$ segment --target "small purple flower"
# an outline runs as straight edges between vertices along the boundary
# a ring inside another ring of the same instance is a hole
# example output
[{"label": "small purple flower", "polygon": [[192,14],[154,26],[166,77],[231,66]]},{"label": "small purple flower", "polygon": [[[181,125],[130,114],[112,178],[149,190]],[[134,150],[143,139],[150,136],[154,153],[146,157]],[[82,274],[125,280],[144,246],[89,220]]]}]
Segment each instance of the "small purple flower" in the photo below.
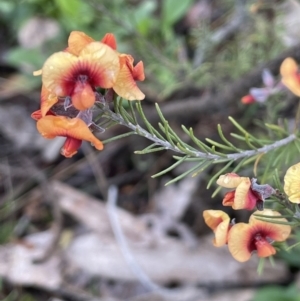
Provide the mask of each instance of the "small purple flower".
[{"label": "small purple flower", "polygon": [[262,73],[262,79],[264,86],[265,87],[259,88],[252,88],[249,90],[249,94],[245,96],[241,99],[242,103],[247,104],[254,103],[252,102],[264,103],[269,97],[270,96],[277,93],[283,89],[283,84],[282,86],[281,82],[277,83],[276,82],[274,77],[270,71],[269,69],[264,69]]}]

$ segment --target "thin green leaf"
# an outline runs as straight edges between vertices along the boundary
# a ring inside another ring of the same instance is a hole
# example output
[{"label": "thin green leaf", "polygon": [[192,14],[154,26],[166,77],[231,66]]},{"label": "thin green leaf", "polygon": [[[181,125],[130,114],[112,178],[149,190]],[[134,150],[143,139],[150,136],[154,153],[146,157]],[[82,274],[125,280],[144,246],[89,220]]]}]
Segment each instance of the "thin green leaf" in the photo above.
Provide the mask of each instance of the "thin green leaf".
[{"label": "thin green leaf", "polygon": [[211,150],[211,148],[194,136],[193,130],[191,127],[188,131],[183,125],[182,127],[185,132],[186,130],[186,132],[190,137],[195,144],[203,151],[208,154],[210,154]]},{"label": "thin green leaf", "polygon": [[283,128],[277,125],[273,124],[265,123],[265,126],[270,129],[274,131],[279,132],[282,134],[287,135],[289,135],[289,133]]},{"label": "thin green leaf", "polygon": [[133,109],[132,101],[128,101],[129,106],[133,120],[134,120],[134,124],[137,125],[138,124],[134,108]]},{"label": "thin green leaf", "polygon": [[252,149],[256,150],[258,148],[256,147],[250,142],[249,136],[247,133],[245,136],[245,141],[247,145],[248,145],[250,149]]},{"label": "thin green leaf", "polygon": [[127,137],[131,135],[137,134],[134,132],[127,132],[129,133],[120,134],[122,135],[115,136],[111,138],[107,139],[101,142],[104,144],[106,144],[113,141]]},{"label": "thin green leaf", "polygon": [[134,120],[130,114],[124,109],[125,108],[121,106],[120,108],[119,106],[120,112],[120,114],[127,123],[129,123],[134,124]]},{"label": "thin green leaf", "polygon": [[175,178],[166,183],[165,186],[169,185],[183,178],[200,167],[203,164],[207,162],[203,161],[197,164],[193,167],[187,171],[183,173]]},{"label": "thin green leaf", "polygon": [[177,142],[176,147],[184,153],[191,156],[195,156],[195,153],[183,146],[179,143],[178,144]]},{"label": "thin green leaf", "polygon": [[236,147],[228,140],[226,138],[224,135],[220,124],[219,123],[217,127],[218,133],[223,142],[227,144],[230,148],[231,146],[231,149],[236,151],[239,152],[242,150]]},{"label": "thin green leaf", "polygon": [[[190,158],[188,156],[185,160],[185,161],[194,162],[198,162],[199,161],[199,157],[194,158]],[[183,157],[179,156],[175,156],[174,154],[173,158],[176,160],[179,160]]]},{"label": "thin green leaf", "polygon": [[146,154],[156,152],[165,150],[165,147],[157,147],[159,148],[154,148],[144,151],[146,150],[138,151],[134,151],[135,154]]},{"label": "thin green leaf", "polygon": [[206,138],[205,140],[212,145],[213,145],[219,148],[230,151],[233,150],[232,148],[226,145],[224,145],[213,140],[209,138]]},{"label": "thin green leaf", "polygon": [[219,192],[222,188],[221,186],[218,186],[213,193],[211,197],[214,198]]},{"label": "thin green leaf", "polygon": [[151,176],[153,178],[155,178],[167,173],[168,172],[172,170],[186,160],[187,156],[183,156],[185,157],[180,157],[182,158],[175,163],[166,169],[156,174]]},{"label": "thin green leaf", "polygon": [[207,161],[205,165],[204,163],[203,166],[202,166],[198,169],[192,174],[192,177],[196,177],[197,176],[201,173],[207,168],[211,165],[211,161]]},{"label": "thin green leaf", "polygon": [[230,116],[228,118],[233,124],[237,129],[245,135],[248,135],[249,138],[258,144],[262,146],[264,145],[260,142],[260,140],[256,138],[243,128],[235,119]]}]

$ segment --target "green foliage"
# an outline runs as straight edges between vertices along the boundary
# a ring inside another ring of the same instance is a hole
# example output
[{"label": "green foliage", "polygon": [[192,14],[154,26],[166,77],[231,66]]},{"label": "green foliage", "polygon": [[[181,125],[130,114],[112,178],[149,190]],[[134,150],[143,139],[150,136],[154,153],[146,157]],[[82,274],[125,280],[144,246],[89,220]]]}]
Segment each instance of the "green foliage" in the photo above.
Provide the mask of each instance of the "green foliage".
[{"label": "green foliage", "polygon": [[[220,175],[229,172],[238,172],[242,167],[255,161],[255,166],[256,174],[260,176],[260,182],[271,179],[266,177],[271,175],[270,171],[281,164],[286,164],[286,160],[279,160],[285,152],[283,148],[288,148],[289,153],[298,153],[297,143],[298,139],[295,134],[290,134],[281,126],[274,124],[265,124],[265,133],[271,137],[267,139],[265,134],[263,139],[257,138],[239,124],[236,120],[231,117],[229,119],[239,133],[231,133],[231,136],[237,139],[237,144],[225,137],[219,124],[217,128],[220,139],[220,142],[207,138],[206,141],[202,141],[195,136],[192,128],[188,129],[182,125],[183,132],[190,138],[188,142],[177,134],[171,127],[156,103],[156,108],[160,121],[157,128],[153,126],[144,113],[141,102],[136,102],[135,108],[131,101],[124,107],[124,101],[117,97],[114,102],[115,113],[104,105],[99,105],[101,112],[100,116],[105,118],[114,123],[123,125],[129,128],[133,133],[144,137],[154,142],[142,150],[135,151],[136,154],[146,154],[166,150],[172,151],[176,154],[173,158],[177,161],[172,165],[164,170],[153,176],[154,177],[160,176],[169,172],[179,165],[186,161],[191,161],[196,162],[194,166],[185,172],[171,180],[166,185],[173,183],[191,174],[195,176],[207,169],[210,166],[217,164],[224,165],[211,178],[208,182],[207,187],[210,187]],[[129,135],[128,134],[123,135],[110,139],[110,141]],[[266,154],[271,155],[271,160],[268,160]],[[104,126],[103,121],[98,125]],[[142,128],[140,119],[144,123]],[[258,165],[263,166],[263,168],[257,168]],[[272,158],[273,153],[276,158]],[[282,139],[277,140],[278,136]]]},{"label": "green foliage", "polygon": [[181,18],[182,18],[189,8],[193,2],[193,0],[179,1],[174,2],[173,0],[166,0],[162,1],[162,12],[161,23],[161,27],[166,38],[169,39],[173,37],[172,32],[172,25]]},{"label": "green foliage", "polygon": [[255,295],[253,300],[251,301],[264,301],[268,300],[277,301],[300,301],[300,293],[299,288],[298,290],[296,286],[283,287],[277,286],[268,286],[268,287],[260,289]]}]

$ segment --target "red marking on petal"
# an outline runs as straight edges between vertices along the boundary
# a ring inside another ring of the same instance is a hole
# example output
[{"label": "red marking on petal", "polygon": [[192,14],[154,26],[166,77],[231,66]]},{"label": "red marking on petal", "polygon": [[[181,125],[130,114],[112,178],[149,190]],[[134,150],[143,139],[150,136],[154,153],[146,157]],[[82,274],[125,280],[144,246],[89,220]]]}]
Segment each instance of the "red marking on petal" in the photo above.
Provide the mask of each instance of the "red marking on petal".
[{"label": "red marking on petal", "polygon": [[61,154],[64,156],[68,158],[70,158],[77,153],[77,151],[80,147],[82,143],[82,140],[76,139],[71,137],[67,137],[67,138],[61,150]]},{"label": "red marking on petal", "polygon": [[233,191],[231,191],[225,194],[225,195],[222,202],[223,206],[232,206],[234,204],[235,190]]},{"label": "red marking on petal", "polygon": [[[42,118],[43,117],[41,111],[42,110],[38,110],[36,111],[31,114],[31,118],[32,118],[37,121],[38,120]],[[46,115],[50,115],[55,116],[55,115],[52,111],[48,111]]]},{"label": "red marking on petal", "polygon": [[250,188],[248,192],[249,193],[247,193],[245,201],[245,205],[244,209],[251,210],[252,210],[256,207],[257,201],[259,201],[260,200],[255,193],[254,194]]},{"label": "red marking on petal", "polygon": [[41,110],[36,110],[38,111],[34,111],[31,115],[31,118],[35,120],[38,120],[42,118]]},{"label": "red marking on petal", "polygon": [[254,195],[250,188],[251,186],[251,182],[249,178],[243,178],[243,179],[238,185],[235,192],[234,204],[233,204],[232,208],[236,210],[244,209],[251,210],[256,206],[257,199],[256,195]]}]

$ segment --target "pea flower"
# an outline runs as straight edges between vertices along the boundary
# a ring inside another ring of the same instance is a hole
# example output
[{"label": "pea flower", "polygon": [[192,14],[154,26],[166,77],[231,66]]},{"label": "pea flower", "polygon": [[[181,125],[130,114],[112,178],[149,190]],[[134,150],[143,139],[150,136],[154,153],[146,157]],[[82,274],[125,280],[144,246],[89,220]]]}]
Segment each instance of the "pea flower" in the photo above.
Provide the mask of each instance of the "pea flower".
[{"label": "pea flower", "polygon": [[282,77],[282,82],[289,90],[295,94],[295,95],[300,96],[300,75],[297,63],[296,62],[293,58],[289,57],[282,62],[280,69],[280,73]]},{"label": "pea flower", "polygon": [[[116,51],[117,45],[116,40],[113,34],[108,33],[102,38],[101,42],[107,45],[115,51],[119,58],[120,66],[120,71],[112,87],[115,92],[120,96],[128,100],[140,100],[144,99],[145,95],[141,92],[136,83],[136,81],[143,81],[145,78],[144,71],[143,62],[141,61],[134,66],[134,60],[132,56],[128,54],[121,54]],[[75,55],[79,55],[80,51],[95,40],[84,33],[79,31],[73,31],[70,35],[68,41],[68,48],[65,50]]]},{"label": "pea flower", "polygon": [[300,163],[298,163],[288,168],[288,169],[284,177],[284,190],[289,199],[292,203],[300,203]]},{"label": "pea flower", "polygon": [[[258,214],[268,216],[272,216],[276,217],[281,216],[279,212],[273,211],[269,209],[265,209],[264,211],[257,211],[252,214],[249,220],[249,223],[238,223],[232,226],[228,235],[228,247],[231,254],[237,261],[242,262],[249,260],[253,252],[256,251],[259,257],[267,257],[275,254],[276,250],[272,244],[275,241],[281,242],[286,240],[289,236],[292,228],[289,225],[273,223],[257,219],[254,214]],[[281,222],[287,222],[286,218],[276,218],[276,221]]]},{"label": "pea flower", "polygon": [[241,177],[234,173],[229,173],[224,175],[221,175],[217,181],[217,185],[227,188],[235,188],[235,190],[227,192],[224,197],[222,204],[225,206],[231,206],[233,209],[238,210],[242,209],[253,210],[256,206],[258,210],[259,209],[263,209],[264,200],[274,194],[275,190],[271,186],[267,184],[261,185],[257,184],[255,178],[250,179],[249,177]]},{"label": "pea flower", "polygon": [[[101,141],[94,136],[90,130],[87,124],[80,117],[71,118],[64,116],[54,116],[49,114],[37,120],[37,128],[40,133],[43,137],[48,139],[52,139],[58,136],[66,137],[66,140],[61,150],[61,154],[68,158],[72,156],[77,153],[78,148],[81,146],[82,140],[89,141],[94,145],[96,149],[101,150],[103,149],[103,145]],[[38,118],[40,113],[38,111],[31,114]]]},{"label": "pea flower", "polygon": [[269,69],[264,69],[262,73],[262,79],[264,86],[265,87],[259,88],[254,88],[254,87],[249,90],[249,94],[243,97],[242,96],[241,102],[245,104],[251,104],[255,102],[262,103],[264,103],[270,96],[279,92],[282,88],[281,83],[276,84],[275,78],[272,74]]},{"label": "pea flower", "polygon": [[[111,88],[115,82],[120,69],[120,64],[118,56],[110,47],[100,42],[92,42],[84,47],[77,56],[69,52],[65,51],[58,52],[49,57],[44,64],[42,71],[42,82],[47,95],[54,95],[58,97],[71,97],[72,103],[75,108],[79,110],[85,110],[91,108],[96,100],[95,87],[107,88]],[[43,108],[43,114],[47,110]],[[48,108],[53,102],[47,105]]]},{"label": "pea flower", "polygon": [[227,238],[228,232],[231,226],[230,223],[230,219],[228,215],[224,212],[220,210],[205,210],[203,213],[204,220],[208,227],[209,227],[214,231],[215,235],[214,241],[213,242],[214,246],[219,247],[224,246],[227,242]]}]

